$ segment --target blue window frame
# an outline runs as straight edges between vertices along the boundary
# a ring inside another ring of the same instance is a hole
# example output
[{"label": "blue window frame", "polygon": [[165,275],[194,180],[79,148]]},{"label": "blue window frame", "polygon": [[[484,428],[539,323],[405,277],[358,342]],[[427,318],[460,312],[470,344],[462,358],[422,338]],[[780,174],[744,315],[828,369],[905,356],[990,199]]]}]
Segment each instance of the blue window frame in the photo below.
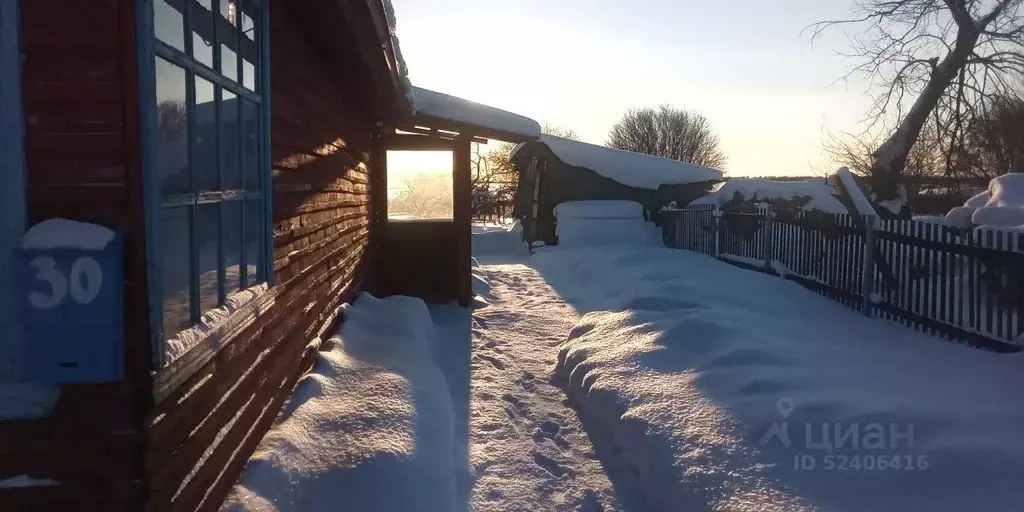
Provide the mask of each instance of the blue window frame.
[{"label": "blue window frame", "polygon": [[145,0],[139,14],[140,82],[146,191],[146,217],[151,318],[155,366],[164,367],[165,343],[177,334],[201,322],[204,313],[222,306],[233,293],[272,281],[269,139],[268,0]]}]

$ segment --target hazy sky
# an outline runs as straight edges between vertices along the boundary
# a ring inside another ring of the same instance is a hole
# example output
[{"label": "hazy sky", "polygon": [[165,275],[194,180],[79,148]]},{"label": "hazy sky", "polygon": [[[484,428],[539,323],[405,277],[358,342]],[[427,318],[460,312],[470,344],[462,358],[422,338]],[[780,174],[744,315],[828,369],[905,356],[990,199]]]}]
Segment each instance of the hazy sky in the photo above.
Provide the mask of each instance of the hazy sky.
[{"label": "hazy sky", "polygon": [[516,1],[464,0],[394,0],[398,36],[414,85],[437,90],[573,129],[587,142],[602,144],[615,121],[629,108],[668,104],[705,113],[720,136],[728,159],[727,170],[732,176],[808,174],[825,164],[820,148],[824,133],[856,129],[869,103],[863,79],[835,83],[851,65],[834,52],[845,48],[846,38],[838,32],[812,44],[803,29],[817,20],[848,16],[853,0],[520,0]]}]

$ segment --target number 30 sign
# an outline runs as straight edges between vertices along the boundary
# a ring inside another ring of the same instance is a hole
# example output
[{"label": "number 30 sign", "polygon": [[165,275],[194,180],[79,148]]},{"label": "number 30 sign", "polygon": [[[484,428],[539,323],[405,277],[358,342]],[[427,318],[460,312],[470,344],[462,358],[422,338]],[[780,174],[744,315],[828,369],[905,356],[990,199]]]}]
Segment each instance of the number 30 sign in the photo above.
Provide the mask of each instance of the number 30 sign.
[{"label": "number 30 sign", "polygon": [[26,243],[24,239],[15,259],[19,302],[19,320],[25,340],[25,375],[29,380],[51,383],[113,382],[123,378],[124,327],[123,298],[124,289],[122,240],[120,234],[113,233],[109,241],[101,245],[75,244],[74,234],[92,229],[96,226],[78,223],[61,231],[61,236],[43,240],[58,240],[52,244]]},{"label": "number 30 sign", "polygon": [[62,304],[69,294],[73,301],[82,305],[90,304],[99,294],[102,288],[103,275],[102,268],[95,258],[88,256],[79,257],[74,260],[67,275],[61,270],[57,268],[54,258],[47,256],[40,256],[31,260],[30,265],[37,270],[36,280],[49,284],[49,294],[34,290],[28,293],[29,304],[38,309],[47,310]]}]

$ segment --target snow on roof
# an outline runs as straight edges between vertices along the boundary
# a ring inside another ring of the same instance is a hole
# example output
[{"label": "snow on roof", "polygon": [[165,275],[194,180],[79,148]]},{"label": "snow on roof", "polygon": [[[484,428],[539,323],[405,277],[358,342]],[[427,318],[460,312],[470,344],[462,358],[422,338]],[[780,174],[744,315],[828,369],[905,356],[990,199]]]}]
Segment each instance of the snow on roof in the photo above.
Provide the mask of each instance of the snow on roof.
[{"label": "snow on roof", "polygon": [[447,120],[476,126],[496,131],[513,134],[532,139],[539,137],[541,133],[541,127],[536,121],[520,115],[446,94],[433,91],[413,86],[411,90],[414,110],[419,113]]},{"label": "snow on roof", "polygon": [[720,207],[732,200],[737,192],[743,199],[758,201],[781,200],[790,200],[800,197],[811,197],[810,201],[803,208],[809,210],[819,210],[831,213],[847,213],[846,207],[835,197],[836,191],[822,179],[817,179],[801,181],[777,181],[755,178],[733,178],[723,183],[717,184],[710,194],[693,201],[690,205],[703,204],[715,204]]},{"label": "snow on roof", "polygon": [[[662,185],[675,185],[720,180],[723,175],[721,171],[675,160],[601,146],[544,134],[540,138],[540,142],[548,146],[555,155],[566,164],[586,168],[626,186],[655,190]],[[511,153],[510,158],[514,157],[523,144],[519,144]]]}]

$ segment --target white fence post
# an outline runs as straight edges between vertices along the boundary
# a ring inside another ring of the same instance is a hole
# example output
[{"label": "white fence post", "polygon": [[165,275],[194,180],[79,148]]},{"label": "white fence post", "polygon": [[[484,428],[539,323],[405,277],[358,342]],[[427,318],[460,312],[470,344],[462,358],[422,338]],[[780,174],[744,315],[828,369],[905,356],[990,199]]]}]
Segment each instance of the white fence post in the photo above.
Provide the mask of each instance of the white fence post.
[{"label": "white fence post", "polygon": [[874,252],[874,228],[875,216],[864,216],[865,229],[864,238],[863,268],[862,281],[862,313],[866,316],[870,317],[873,313],[873,302],[872,298],[875,269]]},{"label": "white fence post", "polygon": [[720,246],[719,239],[721,228],[720,224],[721,224],[722,213],[716,204],[712,211],[712,241],[713,245],[712,256],[719,259],[719,252]]},{"label": "white fence post", "polygon": [[766,273],[770,273],[772,267],[773,229],[775,213],[773,208],[769,207],[766,210],[764,228],[763,241],[764,261],[765,259],[764,268]]}]

